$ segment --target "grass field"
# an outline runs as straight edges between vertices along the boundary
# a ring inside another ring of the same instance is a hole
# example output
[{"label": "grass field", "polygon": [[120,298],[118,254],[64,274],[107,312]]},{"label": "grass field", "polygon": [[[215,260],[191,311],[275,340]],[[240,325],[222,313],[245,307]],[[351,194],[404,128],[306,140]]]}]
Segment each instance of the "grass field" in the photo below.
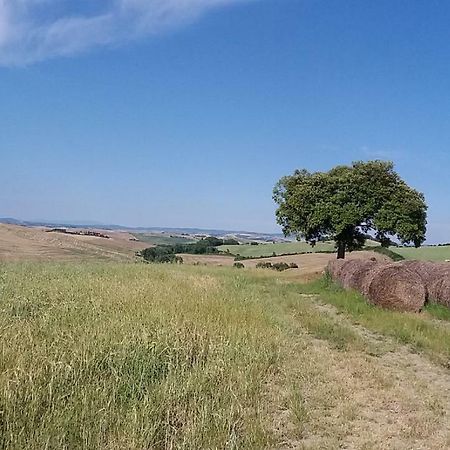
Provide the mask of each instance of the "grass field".
[{"label": "grass field", "polygon": [[416,249],[416,248],[403,247],[397,248],[392,248],[392,250],[401,255],[406,259],[413,260],[418,260],[441,261],[450,260],[450,246],[437,246],[433,247],[425,246]]},{"label": "grass field", "polygon": [[0,344],[0,447],[8,449],[143,449],[173,449],[356,448],[373,449],[448,448],[450,441],[450,383],[445,363],[449,359],[450,327],[441,312],[431,311],[419,316],[389,313],[366,305],[360,297],[344,292],[322,281],[309,284],[290,283],[269,272],[245,269],[132,264],[33,264],[0,264]]},{"label": "grass field", "polygon": [[133,233],[134,236],[142,242],[148,243],[154,245],[166,245],[183,244],[187,244],[195,242],[194,240],[186,237],[178,236],[173,236],[160,234],[142,233]]},{"label": "grass field", "polygon": [[332,252],[335,250],[334,244],[330,243],[319,243],[314,247],[305,242],[292,242],[288,243],[271,243],[255,245],[246,244],[238,245],[224,245],[219,247],[220,252],[227,252],[227,250],[234,255],[239,255],[245,257],[255,257],[272,256],[274,252],[278,256],[285,254],[289,254],[311,252],[329,251]]}]

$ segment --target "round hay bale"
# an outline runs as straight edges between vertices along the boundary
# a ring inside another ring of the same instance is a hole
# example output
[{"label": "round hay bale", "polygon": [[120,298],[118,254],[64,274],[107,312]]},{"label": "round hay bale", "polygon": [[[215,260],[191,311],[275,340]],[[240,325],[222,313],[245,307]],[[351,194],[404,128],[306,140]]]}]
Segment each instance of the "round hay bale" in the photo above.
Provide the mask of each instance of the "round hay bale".
[{"label": "round hay bale", "polygon": [[450,267],[444,263],[425,261],[404,261],[399,264],[417,273],[423,279],[427,292],[427,299],[432,302],[450,306],[449,294],[446,287],[448,281],[445,279],[450,277]]},{"label": "round hay bale", "polygon": [[424,284],[426,291],[426,301],[428,301],[429,295],[429,280],[432,274],[435,269],[436,264],[431,262],[426,261],[410,260],[403,261],[396,263],[399,265],[417,274],[422,280]]},{"label": "round hay bale", "polygon": [[444,305],[445,306],[450,307],[450,270],[440,267],[438,267],[433,275],[429,279],[427,284],[429,299],[432,302]]},{"label": "round hay bale", "polygon": [[365,287],[367,283],[365,280],[371,276],[371,274],[375,267],[379,266],[381,263],[371,260],[361,260],[359,265],[347,276],[346,283],[350,289],[354,289],[358,291],[363,295],[367,295]]},{"label": "round hay bale", "polygon": [[339,281],[339,277],[340,271],[344,263],[344,260],[340,259],[336,259],[329,261],[329,262],[327,266],[326,271],[334,281]]},{"label": "round hay bale", "polygon": [[430,269],[428,274],[427,275],[427,280],[426,280],[430,285],[436,280],[446,275],[449,276],[450,274],[450,268],[448,265],[439,263],[432,263],[432,267]]},{"label": "round hay bale", "polygon": [[424,283],[418,274],[406,268],[396,264],[387,264],[375,267],[367,278],[366,291],[369,302],[381,307],[398,311],[420,312],[426,300],[426,291]]},{"label": "round hay bale", "polygon": [[418,274],[422,278],[425,283],[428,283],[429,278],[433,275],[433,273],[436,269],[436,267],[442,265],[440,264],[427,261],[407,260],[409,261],[402,261],[397,264],[410,270]]},{"label": "round hay bale", "polygon": [[444,275],[439,278],[435,279],[429,286],[429,295],[430,301],[443,305],[450,308],[450,275]]},{"label": "round hay bale", "polygon": [[366,267],[367,268],[362,268],[354,274],[354,281],[356,288],[360,293],[366,297],[368,296],[369,288],[373,278],[375,276],[376,270],[391,264],[377,261],[376,263]]},{"label": "round hay bale", "polygon": [[353,288],[351,281],[355,272],[359,270],[361,266],[364,266],[367,261],[359,259],[352,259],[347,261],[343,264],[339,274],[342,286],[347,289]]}]

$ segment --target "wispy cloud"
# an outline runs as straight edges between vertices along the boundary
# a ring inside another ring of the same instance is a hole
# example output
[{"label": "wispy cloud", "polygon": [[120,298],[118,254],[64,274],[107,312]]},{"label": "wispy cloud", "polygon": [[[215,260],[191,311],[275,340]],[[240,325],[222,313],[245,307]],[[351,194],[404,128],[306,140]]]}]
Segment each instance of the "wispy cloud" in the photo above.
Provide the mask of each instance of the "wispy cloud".
[{"label": "wispy cloud", "polygon": [[116,44],[134,40],[191,22],[213,8],[246,1],[248,0],[0,0],[0,65],[23,65],[58,56],[65,56],[83,52],[94,47]]},{"label": "wispy cloud", "polygon": [[404,151],[391,149],[387,149],[373,148],[365,145],[360,148],[360,152],[366,158],[373,159],[377,159],[397,161],[402,159],[406,156]]}]

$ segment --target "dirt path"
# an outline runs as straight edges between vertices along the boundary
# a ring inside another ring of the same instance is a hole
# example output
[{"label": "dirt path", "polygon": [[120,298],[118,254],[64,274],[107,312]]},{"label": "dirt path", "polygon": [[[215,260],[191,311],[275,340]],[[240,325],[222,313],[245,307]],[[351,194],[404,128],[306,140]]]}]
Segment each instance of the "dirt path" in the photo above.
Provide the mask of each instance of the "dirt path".
[{"label": "dirt path", "polygon": [[289,449],[333,449],[337,448],[354,449],[439,449],[450,448],[450,371],[433,363],[425,356],[420,355],[384,336],[374,333],[359,325],[355,325],[332,306],[322,304],[318,298],[311,296],[304,296],[314,309],[330,318],[337,324],[356,333],[363,344],[360,349],[338,349],[330,341],[319,339],[308,333],[300,338],[307,344],[298,343],[289,350],[288,361],[281,376],[285,380],[291,380],[292,389],[287,392],[276,392],[276,396],[281,396],[286,407],[278,409],[274,415],[275,432],[279,439],[274,448]]}]

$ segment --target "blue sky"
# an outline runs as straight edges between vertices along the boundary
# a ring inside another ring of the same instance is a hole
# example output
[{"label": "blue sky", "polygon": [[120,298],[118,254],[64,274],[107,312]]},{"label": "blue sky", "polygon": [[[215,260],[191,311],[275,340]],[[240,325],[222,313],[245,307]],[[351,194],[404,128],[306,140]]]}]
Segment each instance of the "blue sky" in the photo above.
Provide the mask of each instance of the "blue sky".
[{"label": "blue sky", "polygon": [[393,159],[400,174],[413,186],[425,193],[429,206],[429,242],[450,240],[450,151],[450,3],[446,1],[390,0],[249,0],[115,0],[100,2],[81,0],[77,3],[61,0],[0,0],[0,216],[34,219],[84,220],[147,226],[176,226],[277,231],[271,194],[275,181],[297,168],[323,170],[359,159]]}]

